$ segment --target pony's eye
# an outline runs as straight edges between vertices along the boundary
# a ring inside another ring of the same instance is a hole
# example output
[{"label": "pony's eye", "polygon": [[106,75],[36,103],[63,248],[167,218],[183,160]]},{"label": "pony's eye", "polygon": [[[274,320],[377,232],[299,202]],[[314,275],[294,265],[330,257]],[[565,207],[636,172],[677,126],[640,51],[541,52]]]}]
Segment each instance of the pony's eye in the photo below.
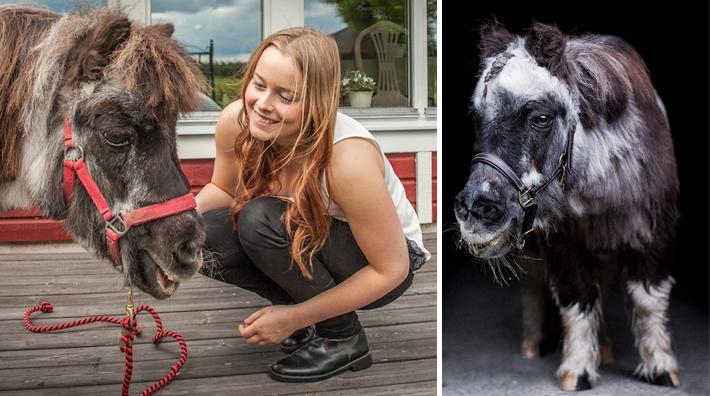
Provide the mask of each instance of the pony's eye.
[{"label": "pony's eye", "polygon": [[545,129],[549,128],[552,124],[553,120],[553,117],[548,115],[538,115],[533,117],[532,116],[531,121],[534,126],[539,129]]},{"label": "pony's eye", "polygon": [[112,131],[104,132],[103,135],[105,140],[108,145],[113,147],[120,148],[124,147],[130,144],[130,138],[129,134],[122,132]]}]

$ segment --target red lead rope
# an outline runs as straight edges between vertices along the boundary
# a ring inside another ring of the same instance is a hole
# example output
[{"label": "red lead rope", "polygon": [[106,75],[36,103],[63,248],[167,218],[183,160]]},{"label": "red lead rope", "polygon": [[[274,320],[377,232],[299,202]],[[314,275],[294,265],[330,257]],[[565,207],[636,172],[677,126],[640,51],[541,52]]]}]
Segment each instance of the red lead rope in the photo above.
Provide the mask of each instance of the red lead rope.
[{"label": "red lead rope", "polygon": [[49,302],[43,301],[26,310],[23,317],[24,326],[29,330],[36,333],[41,332],[50,332],[96,322],[107,322],[123,326],[120,349],[125,355],[125,368],[122,386],[122,396],[128,396],[133,367],[133,340],[136,335],[140,335],[141,331],[138,327],[136,317],[139,312],[146,311],[150,313],[156,324],[156,333],[152,338],[152,342],[157,345],[163,337],[172,337],[178,342],[180,349],[180,356],[176,364],[171,367],[169,372],[166,376],[143,391],[140,395],[144,396],[151,395],[172,381],[186,361],[188,354],[186,344],[181,335],[174,331],[163,330],[162,321],[158,315],[151,306],[141,305],[133,310],[131,301],[128,310],[128,314],[122,319],[106,316],[94,316],[82,318],[71,322],[44,326],[34,326],[30,321],[30,315],[36,311],[53,312],[53,307]]}]

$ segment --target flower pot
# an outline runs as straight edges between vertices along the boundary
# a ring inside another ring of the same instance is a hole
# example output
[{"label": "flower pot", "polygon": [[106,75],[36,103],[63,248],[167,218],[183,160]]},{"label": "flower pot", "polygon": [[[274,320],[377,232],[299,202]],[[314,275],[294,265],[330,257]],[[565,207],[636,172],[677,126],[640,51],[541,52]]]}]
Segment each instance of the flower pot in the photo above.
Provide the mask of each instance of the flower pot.
[{"label": "flower pot", "polygon": [[356,107],[363,108],[370,107],[373,93],[372,91],[354,91],[348,93],[351,108],[352,107]]}]

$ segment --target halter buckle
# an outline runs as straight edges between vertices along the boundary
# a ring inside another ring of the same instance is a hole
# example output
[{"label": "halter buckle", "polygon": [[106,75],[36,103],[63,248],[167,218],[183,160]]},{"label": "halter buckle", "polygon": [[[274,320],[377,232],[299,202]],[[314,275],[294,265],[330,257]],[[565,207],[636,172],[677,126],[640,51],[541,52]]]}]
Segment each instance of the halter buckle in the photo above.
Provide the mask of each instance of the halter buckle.
[{"label": "halter buckle", "polygon": [[518,193],[518,198],[520,205],[524,208],[522,209],[526,209],[529,207],[533,204],[534,204],[534,200],[535,196],[534,195],[529,188],[525,190]]},{"label": "halter buckle", "polygon": [[125,222],[121,216],[122,212],[121,214],[115,216],[111,219],[106,222],[106,227],[112,231],[120,237],[124,235],[128,231],[129,227],[125,223]]}]

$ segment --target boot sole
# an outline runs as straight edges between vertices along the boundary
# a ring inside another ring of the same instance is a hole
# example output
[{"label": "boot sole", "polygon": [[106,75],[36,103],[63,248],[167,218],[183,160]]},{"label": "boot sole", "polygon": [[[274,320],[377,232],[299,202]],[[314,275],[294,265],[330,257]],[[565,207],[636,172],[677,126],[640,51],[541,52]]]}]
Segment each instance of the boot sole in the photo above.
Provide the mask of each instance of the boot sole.
[{"label": "boot sole", "polygon": [[370,351],[368,353],[357,359],[352,361],[345,365],[329,372],[321,374],[308,376],[296,376],[280,374],[270,369],[270,373],[271,377],[279,381],[292,383],[307,382],[314,382],[326,379],[341,373],[349,369],[353,371],[358,371],[366,369],[372,365],[373,360]]}]

